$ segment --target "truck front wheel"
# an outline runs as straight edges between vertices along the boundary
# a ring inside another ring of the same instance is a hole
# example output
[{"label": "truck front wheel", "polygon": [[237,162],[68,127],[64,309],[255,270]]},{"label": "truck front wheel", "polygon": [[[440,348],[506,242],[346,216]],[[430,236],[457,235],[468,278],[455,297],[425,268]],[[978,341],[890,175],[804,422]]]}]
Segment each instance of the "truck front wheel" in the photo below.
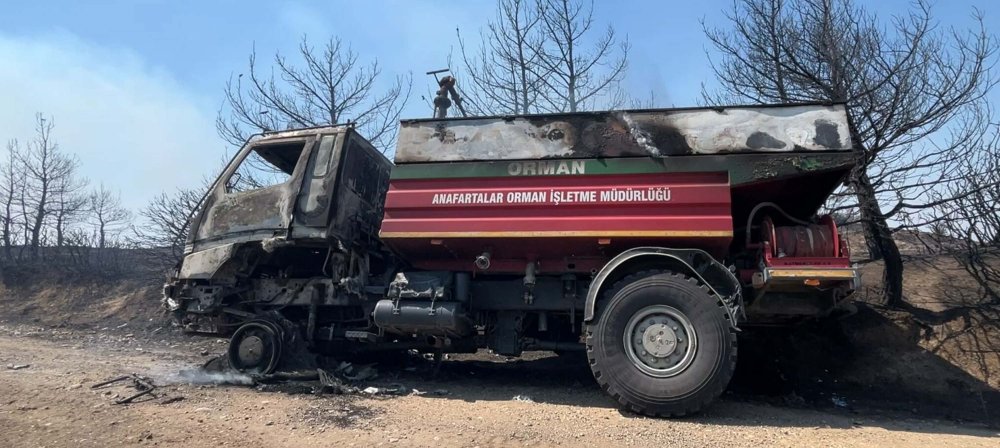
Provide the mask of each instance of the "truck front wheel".
[{"label": "truck front wheel", "polygon": [[737,352],[736,335],[729,322],[725,305],[703,285],[692,278],[673,272],[646,271],[626,277],[614,285],[607,293],[597,316],[587,328],[587,353],[594,376],[601,387],[626,408],[638,413],[655,416],[681,416],[701,410],[724,391],[734,371]]},{"label": "truck front wheel", "polygon": [[227,352],[228,362],[233,369],[241,372],[257,374],[269,374],[275,371],[281,361],[284,342],[284,332],[279,324],[265,320],[255,320],[244,324],[235,331],[231,338]]}]

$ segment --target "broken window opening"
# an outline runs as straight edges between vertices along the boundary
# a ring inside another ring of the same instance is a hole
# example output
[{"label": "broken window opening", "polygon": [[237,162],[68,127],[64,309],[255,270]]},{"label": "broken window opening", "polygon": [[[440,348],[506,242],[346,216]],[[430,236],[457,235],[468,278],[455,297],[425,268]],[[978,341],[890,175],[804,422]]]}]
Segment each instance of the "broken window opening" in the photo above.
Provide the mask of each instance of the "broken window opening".
[{"label": "broken window opening", "polygon": [[272,187],[288,182],[305,147],[303,140],[256,147],[244,158],[239,167],[226,182],[226,193],[238,193]]}]

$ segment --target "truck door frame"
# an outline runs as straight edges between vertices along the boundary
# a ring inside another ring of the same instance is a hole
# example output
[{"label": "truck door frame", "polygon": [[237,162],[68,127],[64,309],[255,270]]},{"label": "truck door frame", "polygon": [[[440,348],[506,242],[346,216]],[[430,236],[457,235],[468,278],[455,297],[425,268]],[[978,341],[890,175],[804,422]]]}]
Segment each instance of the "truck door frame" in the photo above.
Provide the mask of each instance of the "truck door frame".
[{"label": "truck door frame", "polygon": [[[201,250],[228,243],[258,240],[265,238],[285,237],[289,234],[292,218],[309,160],[315,153],[316,144],[323,133],[298,135],[261,142],[251,142],[243,147],[213,184],[196,218],[192,221],[189,240],[193,250]],[[253,190],[237,192],[228,191],[229,182],[247,159],[259,148],[275,145],[293,143],[301,140],[303,147],[290,177],[284,182]],[[277,201],[279,220],[276,227],[266,219],[240,226],[236,230],[216,224],[217,218],[226,218],[227,214],[218,217],[219,205],[227,201],[231,203],[223,212],[237,213],[252,199],[261,196],[273,196]]]}]

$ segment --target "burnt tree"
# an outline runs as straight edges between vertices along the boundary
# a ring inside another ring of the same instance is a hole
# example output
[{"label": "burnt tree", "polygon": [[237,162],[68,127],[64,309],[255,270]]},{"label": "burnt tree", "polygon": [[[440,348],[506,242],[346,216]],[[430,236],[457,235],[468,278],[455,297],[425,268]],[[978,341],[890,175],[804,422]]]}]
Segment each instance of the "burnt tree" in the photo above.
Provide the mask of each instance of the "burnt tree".
[{"label": "burnt tree", "polygon": [[52,192],[52,214],[54,218],[53,229],[55,233],[56,247],[61,247],[66,244],[67,234],[74,224],[80,221],[87,210],[89,199],[84,190],[87,186],[87,180],[77,176],[76,171],[79,164],[77,158],[71,158],[72,170],[64,176],[54,181]]},{"label": "burnt tree", "polygon": [[24,187],[24,171],[20,164],[20,148],[17,140],[11,140],[7,143],[5,160],[0,165],[0,178],[3,182],[0,186],[0,201],[2,201],[2,238],[4,249],[4,255],[8,260],[13,258],[13,247],[19,238],[16,229],[19,217],[15,213],[17,212],[16,205],[20,192]]},{"label": "burnt tree", "polygon": [[141,246],[154,249],[155,258],[153,261],[158,269],[165,269],[173,266],[181,259],[185,242],[189,228],[189,219],[195,212],[200,202],[203,191],[198,189],[179,189],[171,193],[164,192],[157,196],[138,213],[144,222],[134,229],[135,238]]},{"label": "burnt tree", "polygon": [[359,59],[359,55],[339,39],[331,37],[321,49],[312,47],[304,36],[298,48],[299,61],[290,60],[280,53],[275,53],[272,68],[263,74],[258,67],[256,51],[250,53],[248,71],[228,80],[225,87],[225,102],[217,117],[216,126],[220,136],[233,146],[241,146],[250,135],[260,132],[343,123],[349,121],[355,123],[374,145],[385,151],[394,140],[400,114],[409,97],[411,86],[410,76],[398,76],[384,83],[381,75],[382,69],[376,61],[365,63]]},{"label": "burnt tree", "polygon": [[57,199],[66,185],[75,184],[75,174],[79,164],[75,156],[63,153],[52,137],[53,121],[38,113],[36,117],[36,138],[28,144],[25,150],[17,153],[18,164],[24,171],[24,186],[19,198],[24,222],[26,243],[32,249],[32,253],[37,256],[46,236],[45,228],[50,217],[57,214]]},{"label": "burnt tree", "polygon": [[541,57],[542,35],[540,31],[542,17],[536,4],[530,0],[499,0],[497,8],[497,15],[480,33],[479,48],[474,52],[467,49],[461,34],[457,29],[461,57],[463,88],[470,93],[464,99],[474,113],[482,115],[527,114],[539,112],[539,97],[543,82],[542,78],[548,74],[541,68]]},{"label": "burnt tree", "polygon": [[934,208],[933,219],[934,238],[938,239],[938,246],[953,254],[959,263],[978,284],[988,304],[1000,305],[1000,124],[987,122],[970,126],[969,136],[961,141],[968,155],[961,164],[961,179],[936,193],[941,197],[953,197],[953,200],[942,201]]},{"label": "burnt tree", "polygon": [[[892,307],[902,304],[903,259],[893,237],[891,222],[901,221],[935,205],[930,186],[936,182],[953,180],[953,165],[962,158],[951,149],[928,146],[932,137],[974,107],[996,83],[990,73],[995,62],[996,40],[986,31],[981,15],[976,12],[977,29],[938,31],[928,2],[919,0],[902,16],[894,17],[888,25],[872,12],[850,0],[737,0],[726,16],[732,26],[717,29],[703,24],[707,37],[721,56],[711,64],[721,89],[702,93],[706,102],[713,104],[738,103],[845,102],[853,125],[851,136],[855,146],[857,166],[846,181],[853,202],[839,209],[857,208],[871,257],[885,261],[884,297]],[[943,171],[950,173],[937,181],[926,174]]]},{"label": "burnt tree", "polygon": [[601,33],[595,27],[593,4],[578,0],[498,0],[497,15],[480,33],[478,48],[468,49],[460,33],[461,69],[459,76],[463,87],[468,93],[464,98],[474,113],[492,115],[585,111],[597,108],[614,109],[627,105],[630,99],[619,86],[626,73],[629,44],[627,39],[620,39],[611,25]]},{"label": "burnt tree", "polygon": [[129,222],[131,218],[131,213],[121,205],[120,194],[114,192],[101,184],[92,191],[89,197],[89,212],[91,224],[94,226],[95,244],[98,249],[105,249],[108,245],[109,238],[114,238]]},{"label": "burnt tree", "polygon": [[591,108],[599,100],[604,108],[613,109],[623,106],[628,99],[618,86],[626,74],[629,46],[627,39],[619,40],[613,27],[608,26],[602,35],[592,37],[590,32],[594,31],[593,2],[588,5],[578,0],[545,0],[540,2],[540,14],[542,18],[542,44],[538,50],[542,55],[540,69],[546,75],[540,78],[544,84],[542,99],[546,104],[545,109],[551,112],[575,112]]}]

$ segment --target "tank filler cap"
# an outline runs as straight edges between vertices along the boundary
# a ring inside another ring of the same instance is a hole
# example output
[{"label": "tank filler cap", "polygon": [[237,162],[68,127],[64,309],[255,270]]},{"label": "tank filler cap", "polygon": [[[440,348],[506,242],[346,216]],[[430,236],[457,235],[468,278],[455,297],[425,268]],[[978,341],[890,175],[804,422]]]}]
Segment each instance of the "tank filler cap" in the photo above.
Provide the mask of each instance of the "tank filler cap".
[{"label": "tank filler cap", "polygon": [[488,250],[483,252],[483,253],[476,257],[475,262],[476,267],[482,270],[486,270],[490,268],[491,262],[491,251]]}]

